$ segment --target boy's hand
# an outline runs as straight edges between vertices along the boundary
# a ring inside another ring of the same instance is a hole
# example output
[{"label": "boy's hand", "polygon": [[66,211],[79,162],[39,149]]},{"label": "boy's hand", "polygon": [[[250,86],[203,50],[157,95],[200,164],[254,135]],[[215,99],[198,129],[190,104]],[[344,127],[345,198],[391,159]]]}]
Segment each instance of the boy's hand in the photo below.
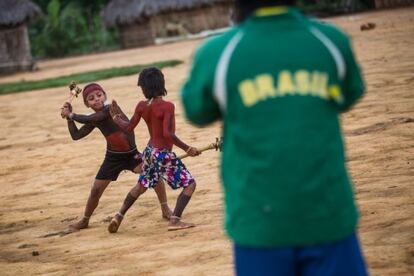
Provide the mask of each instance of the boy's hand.
[{"label": "boy's hand", "polygon": [[187,154],[190,156],[195,157],[193,156],[197,156],[201,154],[201,151],[194,147],[191,147],[191,145],[187,151]]},{"label": "boy's hand", "polygon": [[61,117],[64,118],[68,118],[69,114],[72,113],[72,107],[70,103],[66,102],[61,109]]},{"label": "boy's hand", "polygon": [[72,112],[72,108],[73,109],[70,103],[69,102],[65,102],[65,105],[64,103],[63,108],[68,108],[70,112]]},{"label": "boy's hand", "polygon": [[112,118],[115,119],[117,117],[121,116],[122,113],[120,108],[115,100],[113,100],[111,105],[110,106],[109,111]]}]

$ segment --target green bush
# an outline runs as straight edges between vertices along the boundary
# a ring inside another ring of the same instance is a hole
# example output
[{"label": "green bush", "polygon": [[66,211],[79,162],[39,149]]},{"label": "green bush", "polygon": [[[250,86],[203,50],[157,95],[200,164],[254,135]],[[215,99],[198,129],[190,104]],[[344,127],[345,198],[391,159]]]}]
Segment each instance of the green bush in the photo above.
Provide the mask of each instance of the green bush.
[{"label": "green bush", "polygon": [[91,7],[86,7],[77,1],[70,1],[63,6],[59,0],[51,0],[47,5],[46,9],[47,11],[45,16],[41,18],[30,27],[29,31],[32,47],[33,54],[36,58],[55,57],[60,57],[70,55],[87,53],[119,48],[118,43],[117,34],[114,30],[109,31],[104,28],[100,14],[101,8]]}]

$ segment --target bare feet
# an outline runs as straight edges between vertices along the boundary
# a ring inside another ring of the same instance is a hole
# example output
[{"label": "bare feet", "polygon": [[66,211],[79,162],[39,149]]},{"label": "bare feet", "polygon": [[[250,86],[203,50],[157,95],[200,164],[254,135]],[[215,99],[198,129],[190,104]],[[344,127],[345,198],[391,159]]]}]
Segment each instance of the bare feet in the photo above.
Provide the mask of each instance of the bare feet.
[{"label": "bare feet", "polygon": [[168,227],[168,231],[172,231],[185,229],[195,227],[195,224],[191,223],[182,222],[180,217],[175,216],[171,216],[170,219],[170,221]]},{"label": "bare feet", "polygon": [[111,233],[115,233],[117,232],[120,225],[122,221],[123,217],[121,216],[122,215],[116,214],[114,218],[111,221],[108,227],[108,231]]},{"label": "bare feet", "polygon": [[168,205],[169,204],[161,204],[162,214],[162,218],[166,220],[170,220],[171,216],[172,216],[172,212]]},{"label": "bare feet", "polygon": [[71,232],[75,232],[80,230],[83,229],[87,228],[89,223],[89,218],[85,217],[82,218],[82,219],[75,223],[69,225],[69,229]]}]

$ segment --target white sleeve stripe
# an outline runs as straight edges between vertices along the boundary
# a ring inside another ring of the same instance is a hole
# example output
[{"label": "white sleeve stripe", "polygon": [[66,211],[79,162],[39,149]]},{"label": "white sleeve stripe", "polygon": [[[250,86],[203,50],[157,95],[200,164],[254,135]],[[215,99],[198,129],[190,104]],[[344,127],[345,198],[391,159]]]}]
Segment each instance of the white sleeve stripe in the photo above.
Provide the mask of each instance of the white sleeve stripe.
[{"label": "white sleeve stripe", "polygon": [[230,41],[226,46],[223,52],[220,57],[219,61],[216,68],[214,80],[214,91],[213,91],[215,99],[218,103],[222,112],[224,112],[226,108],[227,98],[227,89],[226,80],[228,69],[231,57],[236,47],[242,38],[243,34],[240,30]]},{"label": "white sleeve stripe", "polygon": [[332,56],[335,61],[336,64],[339,77],[342,81],[345,78],[346,70],[344,59],[341,53],[335,44],[324,34],[320,31],[314,27],[310,27],[311,32],[317,39],[321,41],[328,50]]}]

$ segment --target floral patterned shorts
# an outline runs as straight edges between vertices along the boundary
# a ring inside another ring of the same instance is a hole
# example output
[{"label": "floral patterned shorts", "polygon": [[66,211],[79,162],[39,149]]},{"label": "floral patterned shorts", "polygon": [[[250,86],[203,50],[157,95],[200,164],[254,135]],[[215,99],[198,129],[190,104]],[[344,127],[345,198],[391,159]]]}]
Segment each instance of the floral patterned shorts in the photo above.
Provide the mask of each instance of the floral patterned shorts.
[{"label": "floral patterned shorts", "polygon": [[163,149],[158,149],[148,145],[143,152],[143,171],[138,180],[139,184],[147,188],[152,188],[156,186],[160,177],[173,189],[177,189],[182,187],[186,187],[195,181],[194,179],[181,160],[177,157],[175,153],[171,151]]}]

